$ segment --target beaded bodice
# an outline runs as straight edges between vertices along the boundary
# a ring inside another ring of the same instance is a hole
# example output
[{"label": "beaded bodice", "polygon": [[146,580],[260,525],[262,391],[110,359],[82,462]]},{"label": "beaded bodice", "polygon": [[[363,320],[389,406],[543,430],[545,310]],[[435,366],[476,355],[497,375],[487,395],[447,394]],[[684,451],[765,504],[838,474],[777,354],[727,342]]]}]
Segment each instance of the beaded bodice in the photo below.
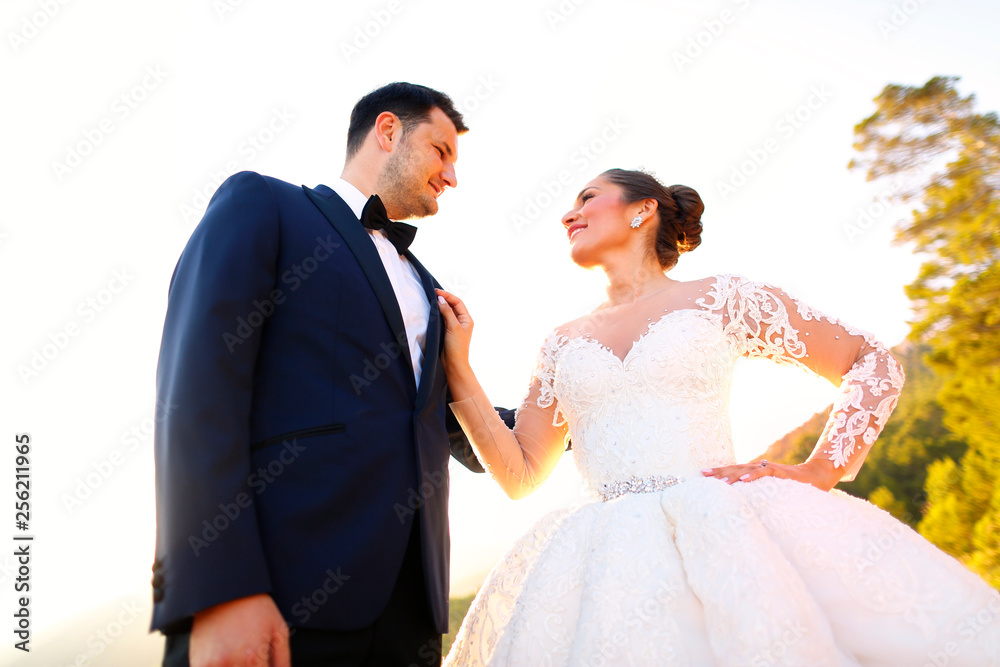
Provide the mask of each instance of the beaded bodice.
[{"label": "beaded bodice", "polygon": [[778,289],[737,276],[718,276],[709,290],[685,308],[673,309],[648,319],[648,326],[621,358],[593,336],[568,334],[563,328],[553,331],[544,343],[534,374],[539,384],[537,406],[553,411],[553,425],[566,424],[582,478],[597,496],[604,485],[631,478],[690,475],[698,469],[735,463],[729,416],[729,396],[734,364],[740,356],[764,358],[827,375],[840,364],[835,376],[842,376],[841,391],[822,439],[828,443],[824,453],[851,479],[896,403],[904,376],[888,351],[867,333],[844,325],[796,301]]},{"label": "beaded bodice", "polygon": [[739,351],[724,337],[721,314],[700,308],[671,311],[652,322],[622,361],[599,342],[585,337],[566,338],[554,333],[547,343],[547,352],[554,364],[553,395],[558,401],[559,411],[566,420],[581,475],[594,493],[606,484],[632,476],[685,475],[705,467],[734,462],[728,407],[732,370]]}]

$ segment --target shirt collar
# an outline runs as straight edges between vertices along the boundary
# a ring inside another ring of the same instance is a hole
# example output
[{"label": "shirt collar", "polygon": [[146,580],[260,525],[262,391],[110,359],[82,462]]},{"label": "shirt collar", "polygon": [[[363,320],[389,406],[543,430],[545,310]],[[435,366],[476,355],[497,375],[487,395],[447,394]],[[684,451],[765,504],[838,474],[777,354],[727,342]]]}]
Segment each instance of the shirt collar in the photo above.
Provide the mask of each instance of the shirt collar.
[{"label": "shirt collar", "polygon": [[329,185],[333,191],[345,201],[352,210],[360,221],[363,209],[368,199],[360,190],[350,183],[342,178],[338,178]]}]

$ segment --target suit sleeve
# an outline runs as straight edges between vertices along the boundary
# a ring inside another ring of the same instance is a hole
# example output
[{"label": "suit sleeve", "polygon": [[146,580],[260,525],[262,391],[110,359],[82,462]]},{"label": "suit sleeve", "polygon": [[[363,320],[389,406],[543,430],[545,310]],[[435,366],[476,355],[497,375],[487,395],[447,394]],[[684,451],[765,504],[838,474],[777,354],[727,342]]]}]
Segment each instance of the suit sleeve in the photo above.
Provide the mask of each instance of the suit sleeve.
[{"label": "suit sleeve", "polygon": [[261,542],[251,487],[250,418],[256,358],[265,324],[253,305],[271,296],[276,284],[279,220],[276,202],[264,177],[252,172],[240,172],[221,184],[179,259],[171,282],[157,371],[158,412],[155,439],[157,521],[153,629],[168,631],[200,610],[227,601],[272,590]]}]

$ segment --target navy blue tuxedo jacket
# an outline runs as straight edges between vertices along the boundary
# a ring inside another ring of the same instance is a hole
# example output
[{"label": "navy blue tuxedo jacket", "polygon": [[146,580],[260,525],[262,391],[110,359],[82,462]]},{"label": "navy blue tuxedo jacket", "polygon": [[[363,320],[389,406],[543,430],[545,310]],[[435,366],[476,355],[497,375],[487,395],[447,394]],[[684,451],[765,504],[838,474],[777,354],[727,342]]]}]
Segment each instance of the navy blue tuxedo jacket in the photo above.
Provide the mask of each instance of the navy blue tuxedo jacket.
[{"label": "navy blue tuxedo jacket", "polygon": [[416,387],[400,309],[374,244],[347,204],[325,185],[312,190],[251,172],[240,172],[221,185],[179,259],[172,278],[157,371],[157,415],[155,437],[157,524],[152,628],[170,632],[186,629],[195,611],[251,594],[270,593],[290,626],[350,631],[372,624],[387,602],[403,557],[415,513],[419,512],[424,573],[429,604],[439,631],[447,631],[449,570],[448,463],[450,452],[472,470],[483,471],[450,412],[442,365],[443,325],[436,303],[435,280],[410,253],[405,256],[418,270],[431,305],[420,387]]}]

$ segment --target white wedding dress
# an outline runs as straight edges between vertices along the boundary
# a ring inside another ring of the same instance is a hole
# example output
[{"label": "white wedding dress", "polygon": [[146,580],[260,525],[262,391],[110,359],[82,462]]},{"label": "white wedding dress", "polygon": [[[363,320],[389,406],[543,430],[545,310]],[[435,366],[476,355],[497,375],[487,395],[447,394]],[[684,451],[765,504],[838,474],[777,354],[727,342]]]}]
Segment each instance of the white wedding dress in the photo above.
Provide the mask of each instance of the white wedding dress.
[{"label": "white wedding dress", "polygon": [[736,276],[717,276],[663,296],[646,297],[628,308],[598,312],[554,331],[546,341],[514,431],[506,429],[482,392],[452,406],[489,472],[516,498],[544,481],[570,437],[576,464],[595,500],[548,514],[510,548],[489,574],[461,626],[445,665],[549,666],[670,665],[796,666],[855,665],[896,667],[1000,665],[1000,595],[958,562],[879,508],[837,490],[826,492],[805,483],[771,477],[732,484],[700,474],[701,468],[734,464],[727,399],[734,362],[739,356],[766,357],[844,380],[819,450],[851,480],[895,404],[904,379],[893,357],[875,340],[793,300],[781,290]]}]

